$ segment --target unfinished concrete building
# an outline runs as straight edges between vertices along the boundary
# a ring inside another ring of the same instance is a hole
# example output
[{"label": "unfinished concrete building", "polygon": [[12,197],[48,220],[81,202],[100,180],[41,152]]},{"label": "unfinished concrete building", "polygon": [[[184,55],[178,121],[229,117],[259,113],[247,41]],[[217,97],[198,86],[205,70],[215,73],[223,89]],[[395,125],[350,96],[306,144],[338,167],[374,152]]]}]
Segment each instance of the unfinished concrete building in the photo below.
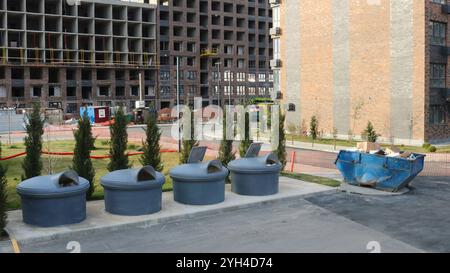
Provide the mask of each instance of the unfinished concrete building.
[{"label": "unfinished concrete building", "polygon": [[269,97],[273,91],[273,78],[270,68],[270,61],[273,48],[269,32],[272,23],[270,6],[268,0],[249,0],[245,1],[231,0],[159,0],[159,40],[160,62],[159,89],[161,108],[173,106],[176,102],[177,56],[180,63],[180,93],[181,103],[192,105],[194,97],[203,97],[203,105],[214,104],[228,104],[231,96],[231,103],[242,103],[254,97]]},{"label": "unfinished concrete building", "polygon": [[147,0],[134,1],[104,0],[74,1],[58,0],[0,0],[0,107],[16,107],[21,108],[30,107],[33,102],[41,102],[43,107],[60,108],[67,114],[77,114],[81,105],[125,105],[129,109],[134,107],[135,101],[139,99],[139,74],[142,74],[143,94],[147,105],[155,105],[157,80],[157,6],[152,4]]}]

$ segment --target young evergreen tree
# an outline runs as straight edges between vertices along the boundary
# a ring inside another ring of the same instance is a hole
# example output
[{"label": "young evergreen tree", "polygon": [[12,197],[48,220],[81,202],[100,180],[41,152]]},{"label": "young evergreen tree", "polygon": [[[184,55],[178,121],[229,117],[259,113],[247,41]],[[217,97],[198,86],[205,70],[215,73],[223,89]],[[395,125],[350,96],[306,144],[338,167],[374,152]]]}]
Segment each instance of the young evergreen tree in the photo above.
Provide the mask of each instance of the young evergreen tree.
[{"label": "young evergreen tree", "polygon": [[319,134],[318,127],[318,121],[316,116],[312,116],[311,118],[310,127],[310,135],[312,139],[312,145],[314,145],[314,143],[317,138]]},{"label": "young evergreen tree", "polygon": [[287,162],[286,142],[286,134],[284,126],[285,120],[285,114],[280,111],[279,120],[279,129],[278,127],[279,133],[279,141],[278,146],[276,151],[274,151],[277,155],[282,165],[282,169],[283,171],[286,166]]},{"label": "young evergreen tree", "polygon": [[[6,171],[7,171],[3,164],[3,163],[0,162],[0,237],[5,233],[4,228],[6,227],[7,217],[6,209],[7,195],[6,189],[7,189]],[[0,144],[0,158],[1,156],[1,142]]]},{"label": "young evergreen tree", "polygon": [[164,166],[161,159],[160,146],[160,141],[161,133],[159,128],[157,124],[156,115],[151,115],[147,123],[146,134],[146,139],[143,143],[143,152],[140,161],[143,166],[151,165],[156,171],[162,171]]},{"label": "young evergreen tree", "polygon": [[224,110],[223,121],[223,139],[222,139],[219,151],[219,160],[221,161],[224,166],[228,166],[229,162],[230,162],[236,158],[235,156],[235,152],[233,152],[233,140],[227,140],[227,133],[226,115]]},{"label": "young evergreen tree", "polygon": [[124,111],[120,106],[116,112],[114,122],[110,126],[110,132],[111,138],[109,155],[111,156],[110,161],[108,165],[108,169],[110,172],[115,170],[128,169],[130,166],[127,153],[126,153],[128,140],[127,127],[127,123]]},{"label": "young evergreen tree", "polygon": [[74,133],[75,142],[74,156],[72,162],[72,169],[78,173],[78,175],[88,180],[90,184],[90,188],[86,193],[86,198],[90,200],[95,189],[94,182],[95,170],[94,170],[91,158],[90,159],[91,152],[94,148],[95,139],[92,134],[92,130],[90,121],[86,111],[85,111],[83,115],[78,122],[78,129]]},{"label": "young evergreen tree", "polygon": [[248,149],[253,142],[254,141],[250,140],[250,120],[249,122],[250,116],[248,112],[246,112],[245,115],[245,126],[244,131],[245,129],[245,134],[244,139],[241,140],[239,149],[240,157],[244,157]]},{"label": "young evergreen tree", "polygon": [[363,137],[368,140],[367,141],[375,143],[377,141],[378,137],[378,135],[375,130],[372,123],[369,121],[366,128],[363,133]]},{"label": "young evergreen tree", "polygon": [[182,139],[182,145],[180,154],[179,159],[180,164],[185,164],[188,162],[191,150],[193,149],[191,148],[198,146],[198,142],[194,139],[195,132],[194,134],[194,117],[192,114],[191,119],[191,139]]},{"label": "young evergreen tree", "polygon": [[22,175],[22,180],[24,180],[41,175],[43,165],[41,156],[42,148],[42,136],[44,132],[43,128],[44,126],[44,122],[40,115],[40,106],[37,102],[33,105],[33,109],[31,113],[27,115],[27,122],[26,129],[27,135],[24,140],[26,151],[26,155],[22,163],[23,174]]}]

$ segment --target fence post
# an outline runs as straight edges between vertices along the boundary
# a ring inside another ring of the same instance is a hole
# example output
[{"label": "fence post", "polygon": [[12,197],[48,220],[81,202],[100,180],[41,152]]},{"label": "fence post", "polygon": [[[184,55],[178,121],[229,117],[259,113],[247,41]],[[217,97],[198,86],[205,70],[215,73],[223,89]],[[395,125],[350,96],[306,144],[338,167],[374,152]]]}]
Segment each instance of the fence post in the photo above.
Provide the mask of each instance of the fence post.
[{"label": "fence post", "polygon": [[296,153],[295,150],[293,150],[291,156],[291,165],[290,172],[294,172],[295,157]]}]

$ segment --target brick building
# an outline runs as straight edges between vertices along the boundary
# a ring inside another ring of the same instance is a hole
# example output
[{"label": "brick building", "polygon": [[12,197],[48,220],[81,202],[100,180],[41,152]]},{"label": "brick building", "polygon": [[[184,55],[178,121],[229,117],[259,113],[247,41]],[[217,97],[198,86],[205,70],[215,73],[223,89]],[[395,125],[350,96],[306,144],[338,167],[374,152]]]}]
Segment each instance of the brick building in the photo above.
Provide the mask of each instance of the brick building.
[{"label": "brick building", "polygon": [[309,126],[310,119],[314,115],[318,118],[320,130],[325,136],[330,136],[335,128],[340,138],[359,137],[369,121],[373,123],[382,141],[409,144],[420,144],[424,142],[450,142],[450,70],[447,65],[450,54],[450,45],[448,21],[450,17],[450,7],[446,0],[335,0],[314,1],[269,0],[273,7],[274,27],[280,27],[271,31],[275,39],[273,68],[275,81],[274,89],[282,92],[282,97],[287,109],[287,123],[296,125],[305,131]]}]

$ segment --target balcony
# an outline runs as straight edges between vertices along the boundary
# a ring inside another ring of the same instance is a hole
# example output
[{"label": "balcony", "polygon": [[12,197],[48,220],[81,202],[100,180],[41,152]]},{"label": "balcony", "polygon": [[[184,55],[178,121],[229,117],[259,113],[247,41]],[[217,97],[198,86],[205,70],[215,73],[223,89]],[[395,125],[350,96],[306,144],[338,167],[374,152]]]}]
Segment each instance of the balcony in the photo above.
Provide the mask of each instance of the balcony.
[{"label": "balcony", "polygon": [[281,1],[279,0],[269,0],[269,4],[272,5],[279,5]]},{"label": "balcony", "polygon": [[281,68],[282,64],[281,60],[279,59],[274,59],[270,60],[270,67],[273,68]]},{"label": "balcony", "polygon": [[273,27],[275,28],[270,28],[270,34],[272,37],[276,37],[281,35],[281,28],[279,27]]}]

